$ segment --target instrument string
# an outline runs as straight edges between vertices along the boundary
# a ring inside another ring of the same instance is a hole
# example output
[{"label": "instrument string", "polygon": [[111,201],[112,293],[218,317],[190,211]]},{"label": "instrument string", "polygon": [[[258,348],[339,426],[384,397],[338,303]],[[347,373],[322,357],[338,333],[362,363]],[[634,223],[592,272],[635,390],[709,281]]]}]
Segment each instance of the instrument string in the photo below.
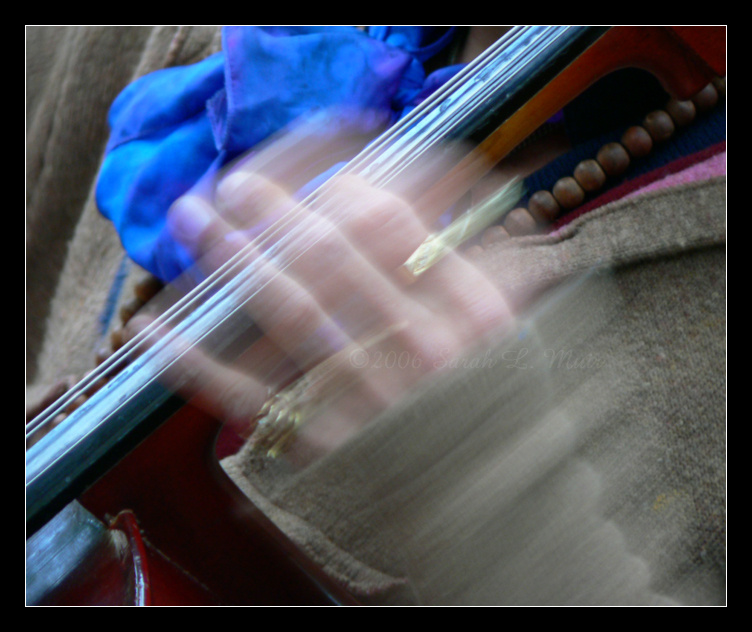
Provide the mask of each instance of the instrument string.
[{"label": "instrument string", "polygon": [[[242,251],[224,264],[157,319],[87,376],[54,404],[27,425],[27,437],[35,432],[40,426],[51,421],[62,412],[78,397],[127,359],[130,354],[162,325],[178,319],[182,313],[190,309],[226,275],[244,258]],[[502,49],[521,35],[525,27],[515,27],[464,69],[396,124],[379,137],[351,161],[343,172],[349,173],[364,169],[368,161],[412,125],[424,112],[429,110],[442,99],[447,97],[472,74],[483,71]],[[295,218],[291,216],[277,221],[258,237],[259,242],[274,236],[276,232]]]},{"label": "instrument string", "polygon": [[[504,46],[504,44],[518,36],[521,30],[509,35],[511,37],[503,38],[495,46],[488,50],[484,56],[479,59],[483,62],[493,58],[495,52]],[[115,365],[128,353],[136,346],[142,342],[151,332],[145,330],[141,337],[130,342],[129,348],[124,350],[119,356],[110,359],[110,366]],[[279,233],[280,228],[291,222],[296,217],[293,212],[286,220],[266,230],[272,237]],[[401,126],[397,125],[390,134],[381,135],[381,144],[387,144],[386,142],[390,137],[397,136],[400,130]],[[166,314],[153,324],[155,329],[163,324],[167,321],[174,319],[175,314]],[[89,381],[93,383],[97,379],[106,373],[111,368],[108,366],[103,366],[100,372],[91,375]],[[211,289],[218,279],[216,278],[208,278],[205,290],[200,290],[199,294],[203,294],[206,291],[213,291]],[[479,67],[482,68],[481,64],[477,67],[467,67],[457,79],[457,83],[460,83],[464,75],[470,74]],[[216,277],[219,277],[231,269],[235,262],[229,261],[227,265],[217,271]],[[454,85],[445,86],[445,91],[437,91],[434,97],[433,101],[437,100],[445,93],[454,88]],[[77,392],[71,393],[69,397],[71,401],[81,392],[88,388],[89,384],[82,384]],[[411,121],[411,118],[417,117],[420,112],[417,108],[404,119],[408,125]],[[353,172],[357,170],[360,165],[356,159],[355,163],[350,165],[348,171]],[[364,160],[370,158],[370,152],[362,152],[361,156]],[[176,305],[174,311],[178,312],[186,305]],[[32,433],[39,424],[35,423],[33,427],[29,428]],[[237,254],[239,259],[245,255],[242,252]],[[268,235],[261,234],[260,239],[266,238]],[[61,407],[67,405],[68,402],[61,402]],[[431,106],[432,102],[427,99],[427,105]],[[415,152],[417,155],[423,153],[422,148],[420,152]],[[441,134],[440,132],[435,135],[440,138]],[[450,128],[453,121],[450,121],[448,125]],[[189,300],[194,297],[185,297]],[[315,193],[320,194],[321,190]],[[38,422],[43,422],[42,418]],[[294,242],[296,246],[298,242]]]},{"label": "instrument string", "polygon": [[[186,301],[174,306],[172,314],[167,314],[153,323],[153,330],[167,322],[179,317],[179,312],[183,311],[193,303],[193,299],[198,298],[207,291],[213,291],[213,287],[221,277],[229,272],[231,275],[237,262],[231,260],[211,277],[207,279],[206,284],[199,287],[197,296],[187,296]],[[119,355],[110,359],[109,366],[101,366],[101,371],[89,376],[88,383],[81,384],[78,390],[70,394],[66,401],[60,403],[60,410],[81,393],[85,391],[92,383],[110,370],[112,366],[116,366],[131,351],[153,332],[145,330],[140,337],[130,341],[129,346]],[[521,29],[507,38],[503,38],[480,59],[481,63],[493,58],[497,50],[510,40],[516,39],[525,29]],[[284,221],[278,222],[266,231],[273,237],[281,231],[279,230],[295,219],[296,213],[291,213]],[[371,152],[365,150],[359,157],[360,161],[356,160],[349,165],[347,171],[354,172],[360,167],[360,163],[368,159]],[[450,92],[455,86],[448,84],[443,92],[438,91],[434,99],[426,101],[427,106],[431,106],[432,102],[441,98],[442,94]],[[402,126],[396,125],[391,134],[383,134],[381,144],[386,144],[385,139],[398,135]],[[471,74],[475,69],[477,73],[477,67],[469,66],[458,76],[457,83],[460,83],[464,76]],[[421,113],[417,108],[403,120],[408,124]],[[28,428],[30,433],[35,431],[38,426],[44,423],[44,419],[35,420],[33,427]],[[237,256],[238,262],[244,257],[246,253],[240,252]],[[313,195],[320,195],[326,187],[323,187]],[[261,234],[260,239],[268,238],[269,234]],[[59,411],[50,411],[50,418]],[[465,115],[459,117],[459,120],[463,120]],[[449,121],[450,128],[453,121]],[[419,152],[415,154],[423,153],[423,149]],[[292,244],[297,245],[297,240]],[[257,244],[251,244],[251,248]],[[435,135],[440,138],[440,134]],[[303,231],[298,231],[303,235]]]},{"label": "instrument string", "polygon": [[[401,136],[439,101],[446,98],[463,86],[470,76],[480,74],[494,62],[500,52],[526,35],[528,28],[518,27],[508,33],[476,60],[416,108],[352,160],[340,173],[357,173],[378,187],[390,182],[471,115],[474,109],[487,98],[501,79],[489,82],[454,114],[435,128],[431,135],[415,138]],[[325,197],[330,188],[325,183],[288,213],[269,227],[251,243],[219,268],[135,337],[88,376],[69,394],[30,423],[27,430],[27,437],[54,418],[83,393],[127,359],[134,350],[164,325],[168,325],[176,337],[180,334],[172,326],[209,294],[216,292],[217,286],[229,276],[236,275],[241,265],[249,274],[240,275],[245,277],[252,276],[254,265],[246,266],[243,262],[256,249],[273,260],[283,258],[285,251],[297,248],[296,255],[283,259],[287,267],[317,243],[309,243],[301,251],[300,244],[306,237],[306,219],[295,225],[285,238],[269,245],[288,225],[298,219],[304,208],[320,197]],[[399,151],[396,157],[392,156],[380,171],[371,166],[396,144]],[[236,311],[244,306],[266,285],[259,288],[214,326],[219,326]],[[528,64],[541,54],[540,46],[527,51]],[[516,57],[509,64],[518,70],[521,63]],[[173,365],[182,355],[170,362],[164,370]],[[210,331],[193,344],[199,344]],[[367,173],[370,165],[373,173]]]}]

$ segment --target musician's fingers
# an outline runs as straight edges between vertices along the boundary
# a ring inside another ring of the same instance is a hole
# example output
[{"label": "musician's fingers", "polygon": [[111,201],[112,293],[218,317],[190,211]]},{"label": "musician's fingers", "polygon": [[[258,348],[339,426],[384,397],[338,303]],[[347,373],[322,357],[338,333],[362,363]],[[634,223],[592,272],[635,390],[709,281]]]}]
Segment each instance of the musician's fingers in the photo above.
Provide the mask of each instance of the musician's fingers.
[{"label": "musician's fingers", "polygon": [[470,344],[477,339],[511,323],[513,316],[508,304],[496,286],[474,265],[455,252],[451,252],[420,276],[420,281],[408,289],[437,312],[442,314],[451,321],[464,344]]},{"label": "musician's fingers", "polygon": [[[238,171],[231,174],[218,185],[216,199],[224,218],[245,229],[256,225],[260,218],[262,225],[269,228],[260,243],[275,243],[283,235],[293,235],[296,228],[301,234],[297,238],[303,242],[301,249],[314,244],[315,239],[330,228],[338,229],[370,262],[390,273],[409,256],[425,238],[429,234],[406,201],[389,192],[372,187],[359,177],[347,176],[336,177],[328,184],[325,199],[315,207],[315,217],[310,217],[312,211],[302,208],[294,209],[287,192],[276,184],[268,181],[256,174]],[[313,222],[317,217],[325,218],[328,222]],[[269,225],[269,218],[274,218],[279,224]],[[323,248],[318,244],[317,251]]]},{"label": "musician's fingers", "polygon": [[287,384],[300,375],[301,368],[293,361],[288,353],[268,336],[264,335],[232,361],[233,368],[254,376],[268,385],[273,389],[277,390]]},{"label": "musician's fingers", "polygon": [[269,388],[259,380],[245,373],[223,365],[215,361],[197,349],[192,349],[184,355],[185,371],[190,377],[189,386],[184,386],[180,389],[190,397],[190,402],[215,417],[233,426],[237,432],[246,437],[253,429],[253,420],[271,393]]},{"label": "musician's fingers", "polygon": [[[274,251],[274,259],[284,266],[284,271],[312,296],[325,312],[337,320],[350,337],[357,338],[364,334],[394,328],[403,323],[410,324],[395,335],[401,338],[407,349],[416,353],[433,354],[442,347],[456,342],[449,328],[436,326],[434,316],[420,304],[407,297],[388,277],[383,271],[374,266],[337,227],[332,219],[353,213],[362,217],[360,207],[367,204],[364,200],[374,189],[368,187],[362,189],[362,198],[341,195],[331,201],[327,197],[328,217],[302,206],[295,209],[293,217],[280,225],[275,235],[281,246]],[[270,196],[285,197],[285,192],[271,183],[263,184],[263,178],[248,174],[249,185],[244,194],[237,193],[247,186],[241,181],[230,187],[221,182],[218,197],[226,211],[237,218],[245,213],[252,218],[257,215],[256,204],[261,200],[268,200]],[[263,196],[245,194],[260,186],[266,190]],[[382,230],[377,240],[389,239],[387,230]],[[384,193],[381,199],[393,199]],[[413,229],[413,235],[425,234]],[[244,208],[233,209],[236,204]]]},{"label": "musician's fingers", "polygon": [[[197,407],[233,427],[238,434],[248,438],[255,428],[258,413],[270,395],[297,377],[294,367],[284,364],[285,356],[277,345],[267,337],[262,338],[237,359],[231,367],[216,361],[197,347],[189,345],[165,325],[154,328],[154,321],[150,316],[137,315],[128,323],[126,334],[130,340],[151,327],[151,332],[140,345],[141,352],[166,336],[171,336],[165,351],[176,359],[160,377],[163,384]],[[318,450],[338,444],[361,424],[352,425],[355,418],[363,423],[394,400],[404,390],[378,378],[373,370],[363,370],[356,364],[345,364],[341,377],[349,386],[348,391],[333,401],[338,405],[315,424],[315,438],[302,444]]]},{"label": "musician's fingers", "polygon": [[172,238],[188,249],[195,258],[199,257],[231,230],[231,226],[222,218],[208,202],[198,195],[187,194],[176,200],[170,208],[167,215],[167,226]]},{"label": "musician's fingers", "polygon": [[[332,221],[340,221],[338,226],[370,260],[387,272],[391,272],[407,260],[426,238],[428,232],[412,207],[402,199],[388,191],[371,187],[360,178],[353,176],[341,176],[332,182],[332,207],[334,211],[345,206],[345,200],[358,200],[359,204],[350,204],[351,211],[340,218],[332,217]],[[469,343],[512,319],[508,307],[496,287],[474,266],[455,253],[450,253],[424,276],[415,288],[420,288],[420,295],[428,299],[433,311],[449,319],[462,336],[463,342]]]},{"label": "musician's fingers", "polygon": [[[268,221],[269,214],[274,212],[275,202],[281,202],[287,199],[266,187],[259,187],[257,191],[258,204],[245,208],[245,216],[241,217],[226,210],[221,215],[211,203],[199,195],[187,194],[178,199],[171,207],[168,213],[167,223],[172,237],[186,248],[205,272],[212,273],[238,254],[257,237],[252,231],[246,233],[237,229],[249,227],[256,221],[259,226]],[[249,214],[252,208],[254,215]]]},{"label": "musician's fingers", "polygon": [[331,203],[322,205],[321,210],[356,246],[368,259],[387,273],[391,273],[406,261],[428,235],[427,230],[412,208],[406,201],[390,192],[370,186],[359,177],[347,175],[333,179],[331,186]]},{"label": "musician's fingers", "polygon": [[[286,271],[281,270],[240,231],[235,230],[203,200],[194,196],[186,196],[176,202],[171,210],[177,225],[194,223],[204,228],[195,232],[190,246],[201,258],[200,263],[209,273],[231,259],[235,262],[232,273],[226,276],[224,283],[241,272],[248,276],[239,288],[253,318],[264,332],[305,367],[315,363],[349,344],[351,340],[320,306],[308,288],[297,281]],[[285,193],[270,184],[263,188],[263,201],[268,201],[271,196],[283,197]],[[203,216],[207,220],[183,221],[179,217],[188,215]],[[252,214],[257,210],[252,206],[246,211]]]},{"label": "musician's fingers", "polygon": [[[306,209],[297,209],[294,222],[287,222],[279,234],[289,235],[304,226],[306,239],[314,245],[293,250],[288,271],[296,277],[292,279],[261,258],[257,261],[259,270],[254,279],[260,289],[253,312],[264,330],[306,367],[343,347],[350,342],[326,314],[336,314],[351,337],[408,323],[396,336],[407,351],[426,358],[426,365],[446,348],[454,349],[493,328],[507,317],[505,306],[492,285],[470,265],[458,258],[454,266],[443,265],[422,280],[423,297],[431,297],[431,312],[408,298],[386,278],[384,272],[408,257],[427,233],[408,205],[391,194],[371,188],[354,178],[343,178],[334,197],[333,207],[349,218],[341,225],[356,245],[360,243],[371,261],[367,261],[329,221]],[[229,184],[221,183],[218,198],[225,212],[239,223],[246,217],[263,217],[264,208],[284,208],[290,204],[286,192],[256,175],[235,173],[236,181]],[[210,220],[205,222],[206,229],[194,243],[217,265],[247,244],[243,236],[233,231],[234,227],[212,212],[202,200],[187,198],[182,206],[197,206]],[[383,269],[374,269],[371,260]]]},{"label": "musician's fingers", "polygon": [[218,211],[228,223],[237,229],[256,232],[262,243],[267,239],[273,244],[275,222],[290,220],[289,214],[294,211],[295,203],[287,190],[259,175],[236,169],[220,181],[217,187],[215,198]]},{"label": "musician's fingers", "polygon": [[[429,233],[413,208],[401,198],[388,191],[371,187],[360,178],[353,176],[343,176],[333,180],[332,187],[335,210],[339,199],[356,199],[361,202],[353,206],[353,211],[343,218],[339,226],[369,258],[389,273],[405,262],[425,240]],[[511,314],[505,301],[495,286],[473,265],[454,252],[449,254],[421,277],[421,282],[413,287],[432,307],[434,312],[450,319],[462,336],[465,343],[469,343],[511,320]]]},{"label": "musician's fingers", "polygon": [[269,389],[260,379],[224,365],[210,358],[195,345],[191,345],[168,326],[157,322],[149,316],[136,315],[126,326],[126,336],[132,340],[141,334],[141,342],[138,349],[141,353],[159,341],[165,345],[165,352],[176,358],[160,376],[162,383],[185,399],[218,419],[231,424],[240,433],[247,434],[251,429],[251,423],[269,395]]},{"label": "musician's fingers", "polygon": [[[370,186],[359,177],[347,175],[333,179],[326,199],[331,201],[322,205],[320,211],[348,237],[363,255],[386,273],[390,273],[406,261],[426,238],[429,233],[412,207],[401,198],[388,191]],[[420,284],[423,296],[430,297],[435,313],[449,318],[462,334],[464,341],[469,342],[510,320],[511,316],[504,300],[496,288],[477,268],[454,253],[450,253]]]},{"label": "musician's fingers", "polygon": [[[138,315],[131,319],[125,329],[125,335],[130,341],[140,335],[142,340],[138,347],[138,352],[142,352],[167,336],[171,336],[165,351],[176,359],[160,377],[162,384],[182,397],[193,405],[232,427],[241,436],[248,438],[255,428],[258,414],[270,395],[278,390],[295,376],[293,367],[287,366],[288,374],[282,375],[285,355],[280,348],[267,337],[263,337],[242,354],[231,367],[216,361],[195,346],[190,346],[165,325],[161,325],[150,316]],[[361,406],[375,410],[384,405],[365,381],[353,383]],[[326,432],[323,437],[314,442],[317,446],[327,436]]]}]

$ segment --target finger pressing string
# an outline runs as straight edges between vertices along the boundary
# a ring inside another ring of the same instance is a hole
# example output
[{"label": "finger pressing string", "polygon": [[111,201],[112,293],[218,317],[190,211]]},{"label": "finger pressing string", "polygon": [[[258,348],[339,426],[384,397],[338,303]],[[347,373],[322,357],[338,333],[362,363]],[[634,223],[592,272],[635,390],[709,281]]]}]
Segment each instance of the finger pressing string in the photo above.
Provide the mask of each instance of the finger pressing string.
[{"label": "finger pressing string", "polygon": [[[372,187],[359,177],[346,175],[334,179],[331,186],[331,192],[326,202],[321,205],[322,213],[340,229],[356,246],[363,255],[376,266],[385,272],[390,273],[401,265],[428,236],[428,231],[411,206],[404,200],[388,191]],[[349,202],[348,213],[341,212]]]},{"label": "finger pressing string", "polygon": [[[163,324],[149,334],[139,346],[141,352],[159,340],[170,338],[167,351],[174,360],[160,376],[161,382],[182,397],[216,418],[232,425],[238,433],[248,435],[253,429],[250,424],[270,395],[270,390],[263,382],[255,377],[222,364],[209,357],[195,345],[190,344],[178,336]],[[136,316],[128,324],[128,336],[135,336],[149,328],[154,322],[152,318],[145,316]]]},{"label": "finger pressing string", "polygon": [[[275,238],[278,242],[273,246],[264,245],[267,256],[272,257],[275,264],[309,293],[328,315],[334,317],[351,339],[357,339],[363,332],[378,329],[384,330],[406,320],[430,330],[431,314],[400,291],[385,273],[368,260],[329,217],[364,217],[369,209],[367,199],[374,192],[373,188],[360,186],[362,196],[342,195],[335,199],[327,197],[325,203],[327,212],[317,212],[302,206],[293,211],[293,218],[278,229]],[[248,198],[233,193],[223,198],[223,203],[228,206],[245,203]],[[254,215],[254,206],[234,210],[230,212],[237,217],[244,212]],[[384,201],[376,205],[383,207],[397,198],[376,192]],[[405,340],[407,344],[419,342],[420,338],[407,333]],[[418,224],[418,230],[413,230],[416,239],[425,232]],[[255,179],[253,186],[258,186],[260,179]],[[380,236],[372,242],[382,241]],[[358,210],[365,206],[365,211]]]},{"label": "finger pressing string", "polygon": [[507,302],[498,289],[483,272],[456,252],[449,252],[442,260],[438,262],[421,276],[420,282],[410,286],[408,291],[413,292],[452,323],[454,330],[460,335],[462,346],[472,344],[480,338],[510,325],[513,319],[513,314]]},{"label": "finger pressing string", "polygon": [[290,275],[287,270],[283,271],[252,242],[223,219],[203,200],[190,196],[175,203],[172,213],[176,215],[194,213],[212,218],[200,222],[204,227],[204,234],[198,236],[192,245],[202,256],[198,264],[207,271],[219,268],[227,261],[234,260],[233,270],[222,277],[225,283],[242,270],[251,272],[236,297],[245,307],[258,326],[303,368],[312,366],[351,343],[351,339],[320,305],[309,290]]},{"label": "finger pressing string", "polygon": [[215,195],[217,210],[229,224],[240,230],[256,229],[257,235],[262,241],[266,238],[271,239],[275,222],[283,221],[294,212],[295,203],[288,191],[257,174],[239,170],[231,173],[219,182]]}]

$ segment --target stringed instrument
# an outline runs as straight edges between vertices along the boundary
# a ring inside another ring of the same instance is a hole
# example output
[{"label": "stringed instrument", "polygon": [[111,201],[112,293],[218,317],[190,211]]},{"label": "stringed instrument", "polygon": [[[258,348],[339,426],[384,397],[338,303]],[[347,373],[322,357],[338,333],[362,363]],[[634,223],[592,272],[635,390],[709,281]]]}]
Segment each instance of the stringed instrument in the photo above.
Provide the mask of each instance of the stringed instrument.
[{"label": "stringed instrument", "polygon": [[[27,438],[41,433],[63,409],[105,375],[112,376],[107,384],[27,450],[27,598],[30,604],[357,604],[356,600],[312,563],[232,483],[216,461],[214,446],[221,424],[183,401],[160,384],[160,377],[174,361],[168,340],[162,340],[133,358],[134,340],[27,426]],[[516,27],[353,160],[347,169],[376,185],[388,182],[397,168],[431,145],[458,139],[484,139],[420,199],[419,206],[442,212],[543,123],[600,77],[618,68],[633,66],[653,72],[675,98],[688,99],[716,76],[725,76],[725,27]],[[231,260],[164,315],[175,334],[195,343],[215,334],[221,324],[228,349],[248,333],[242,322],[234,325],[242,304],[240,288],[253,283],[254,269],[240,269],[239,260]]]}]

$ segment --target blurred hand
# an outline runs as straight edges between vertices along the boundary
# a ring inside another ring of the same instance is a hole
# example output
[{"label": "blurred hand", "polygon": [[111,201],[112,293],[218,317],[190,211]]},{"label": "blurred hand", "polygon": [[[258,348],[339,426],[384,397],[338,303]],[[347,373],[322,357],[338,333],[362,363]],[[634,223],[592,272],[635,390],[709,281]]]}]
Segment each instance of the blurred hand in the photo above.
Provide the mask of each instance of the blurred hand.
[{"label": "blurred hand", "polygon": [[[306,371],[311,378],[298,393],[315,405],[326,399],[326,411],[311,415],[295,444],[295,450],[319,452],[333,448],[380,411],[401,398],[425,374],[446,367],[452,359],[512,319],[506,304],[494,285],[479,270],[457,253],[451,253],[416,279],[409,279],[401,266],[429,234],[423,219],[401,196],[373,187],[356,176],[337,176],[326,185],[327,194],[308,207],[296,202],[286,189],[242,164],[218,182],[213,195],[189,194],[176,201],[168,219],[174,237],[189,249],[205,273],[210,273],[240,252],[245,265],[254,265],[258,272],[258,288],[247,303],[250,315],[265,335],[229,367],[194,349],[185,356],[191,378],[181,392],[247,436],[253,429],[252,421],[270,394]],[[136,329],[145,325],[137,318],[131,324]]]}]

